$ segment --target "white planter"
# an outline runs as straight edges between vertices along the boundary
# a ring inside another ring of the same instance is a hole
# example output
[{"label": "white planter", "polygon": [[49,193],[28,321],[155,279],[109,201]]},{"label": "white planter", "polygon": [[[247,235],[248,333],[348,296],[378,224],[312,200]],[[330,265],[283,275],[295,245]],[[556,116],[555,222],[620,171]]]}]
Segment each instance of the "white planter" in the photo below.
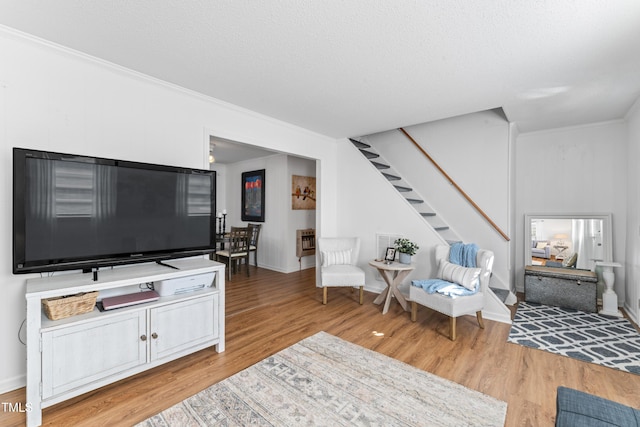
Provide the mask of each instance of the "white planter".
[{"label": "white planter", "polygon": [[411,264],[411,258],[412,256],[406,253],[399,252],[399,262],[403,264]]}]

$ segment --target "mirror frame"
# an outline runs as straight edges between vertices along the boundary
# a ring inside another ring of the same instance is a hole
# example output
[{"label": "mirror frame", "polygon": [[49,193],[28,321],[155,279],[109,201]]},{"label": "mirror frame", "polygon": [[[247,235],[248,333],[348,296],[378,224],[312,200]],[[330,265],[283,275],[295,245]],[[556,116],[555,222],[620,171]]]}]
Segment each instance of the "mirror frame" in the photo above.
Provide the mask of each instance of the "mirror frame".
[{"label": "mirror frame", "polygon": [[605,246],[603,253],[605,258],[603,261],[611,262],[613,260],[612,227],[612,215],[608,213],[586,214],[582,213],[564,214],[533,213],[535,214],[525,214],[525,246],[524,265],[531,265],[532,256],[531,253],[531,219],[599,219],[603,221],[603,243]]}]

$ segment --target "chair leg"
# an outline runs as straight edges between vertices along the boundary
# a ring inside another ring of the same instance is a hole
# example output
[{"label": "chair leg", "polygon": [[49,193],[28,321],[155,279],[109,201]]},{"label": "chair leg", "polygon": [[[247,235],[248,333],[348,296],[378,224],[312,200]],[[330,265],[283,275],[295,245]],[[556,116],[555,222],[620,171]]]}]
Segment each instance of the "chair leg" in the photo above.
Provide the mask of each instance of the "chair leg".
[{"label": "chair leg", "polygon": [[364,286],[360,286],[359,289],[359,304],[362,305],[363,305],[364,295]]},{"label": "chair leg", "polygon": [[327,303],[327,287],[323,287],[323,302],[322,302],[325,306]]},{"label": "chair leg", "polygon": [[476,314],[480,329],[484,329],[484,325],[483,320],[482,313],[481,311],[477,311]]},{"label": "chair leg", "polygon": [[415,322],[417,319],[417,309],[418,305],[415,301],[411,301],[411,321]]},{"label": "chair leg", "polygon": [[257,249],[253,252],[254,254],[254,263],[255,267],[258,267],[257,260]]},{"label": "chair leg", "polygon": [[450,322],[449,320],[450,326],[449,336],[450,340],[455,341],[456,339],[456,318],[454,317],[450,317]]}]

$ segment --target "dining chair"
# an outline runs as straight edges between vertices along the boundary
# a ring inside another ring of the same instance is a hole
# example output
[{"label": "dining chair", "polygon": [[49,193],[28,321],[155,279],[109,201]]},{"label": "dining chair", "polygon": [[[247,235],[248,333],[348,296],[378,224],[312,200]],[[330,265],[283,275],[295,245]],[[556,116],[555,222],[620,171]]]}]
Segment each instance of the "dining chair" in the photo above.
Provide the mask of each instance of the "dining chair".
[{"label": "dining chair", "polygon": [[262,224],[255,224],[249,223],[248,225],[251,230],[250,236],[249,247],[249,253],[253,252],[254,256],[254,264],[256,268],[258,266],[257,259],[258,243]]},{"label": "dining chair", "polygon": [[232,272],[234,273],[240,269],[240,261],[244,259],[247,278],[250,274],[249,269],[249,251],[250,227],[232,227],[224,249],[216,252],[216,261],[223,257],[227,265],[228,275],[228,280],[231,280]]}]

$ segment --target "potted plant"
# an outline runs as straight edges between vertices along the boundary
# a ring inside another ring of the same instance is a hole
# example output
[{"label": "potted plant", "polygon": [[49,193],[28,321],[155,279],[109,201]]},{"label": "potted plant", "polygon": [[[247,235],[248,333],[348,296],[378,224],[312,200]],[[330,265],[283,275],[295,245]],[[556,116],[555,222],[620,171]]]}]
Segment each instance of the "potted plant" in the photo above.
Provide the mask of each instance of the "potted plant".
[{"label": "potted plant", "polygon": [[411,256],[415,255],[420,246],[406,238],[400,238],[396,239],[394,243],[398,252],[400,253],[399,258],[400,263],[409,264],[411,263]]}]

